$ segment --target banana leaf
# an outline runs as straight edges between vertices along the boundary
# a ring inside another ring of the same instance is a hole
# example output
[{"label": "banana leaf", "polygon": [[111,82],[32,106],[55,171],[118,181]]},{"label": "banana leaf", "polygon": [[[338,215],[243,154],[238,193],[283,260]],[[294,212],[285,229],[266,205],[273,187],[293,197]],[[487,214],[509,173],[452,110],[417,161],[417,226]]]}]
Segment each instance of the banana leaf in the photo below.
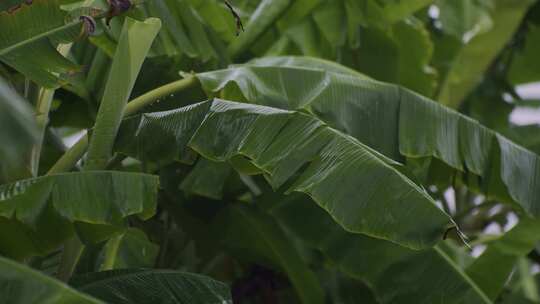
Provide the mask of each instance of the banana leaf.
[{"label": "banana leaf", "polygon": [[29,155],[32,145],[38,138],[37,127],[30,108],[25,100],[22,98],[13,90],[0,77],[0,141],[3,143],[0,148],[0,183],[6,176],[8,172],[24,165],[26,159]]},{"label": "banana leaf", "polygon": [[[285,109],[308,111],[335,128],[348,134],[374,149],[395,160],[415,159],[422,160],[435,158],[462,175],[462,179],[474,189],[494,198],[511,203],[535,217],[540,215],[540,163],[537,155],[514,143],[503,136],[481,125],[476,121],[429,99],[396,85],[384,83],[357,76],[357,73],[349,73],[344,68],[339,72],[332,64],[329,71],[321,67],[325,62],[314,59],[289,57],[280,59],[265,59],[241,66],[234,66],[228,69],[198,74],[203,87],[210,96],[219,93],[226,98]],[[282,62],[283,66],[268,65]]]},{"label": "banana leaf", "polygon": [[457,304],[492,303],[478,286],[438,246],[429,249],[417,251],[408,249],[388,242],[348,232],[331,220],[319,209],[313,206],[305,197],[297,196],[292,198],[274,202],[269,210],[290,234],[301,240],[307,247],[320,251],[329,261],[328,266],[337,269],[346,275],[364,282],[372,289],[379,303],[384,304],[435,303],[448,304],[453,303]]},{"label": "banana leaf", "polygon": [[143,114],[124,120],[118,135],[115,149],[119,152],[146,161],[165,163],[182,158],[189,147],[206,158],[215,161],[240,160],[252,166],[253,170],[263,174],[275,189],[283,188],[287,192],[299,192],[306,193],[348,231],[385,239],[413,248],[423,248],[431,246],[441,239],[446,228],[452,225],[452,221],[425,192],[396,169],[399,165],[349,136],[327,126],[320,121],[306,114],[267,107],[226,101],[217,99],[169,111]]},{"label": "banana leaf", "polygon": [[71,279],[70,284],[79,290],[111,304],[144,304],[149,303],[172,304],[207,304],[211,303],[232,304],[231,298],[228,286],[222,283],[205,276],[177,271],[165,270],[123,269],[92,273]]},{"label": "banana leaf", "polygon": [[0,297],[4,303],[17,304],[59,303],[72,304],[103,304],[103,302],[83,293],[76,291],[63,283],[32,269],[0,256]]},{"label": "banana leaf", "polygon": [[70,15],[59,6],[70,1],[62,0],[36,0],[30,2],[26,1],[13,9],[0,12],[0,60],[14,68],[42,86],[49,88],[56,88],[67,81],[68,74],[77,72],[81,68],[61,55],[56,49],[58,43],[69,43],[89,33],[91,26],[80,19]]},{"label": "banana leaf", "polygon": [[24,257],[35,254],[46,254],[58,247],[62,241],[74,233],[75,229],[79,232],[80,236],[90,241],[98,237],[87,227],[108,227],[112,230],[117,230],[123,227],[123,219],[132,215],[136,215],[144,219],[151,217],[155,212],[158,181],[157,177],[145,174],[107,171],[59,174],[18,181],[14,183],[0,186],[0,252],[4,255],[15,257]]}]

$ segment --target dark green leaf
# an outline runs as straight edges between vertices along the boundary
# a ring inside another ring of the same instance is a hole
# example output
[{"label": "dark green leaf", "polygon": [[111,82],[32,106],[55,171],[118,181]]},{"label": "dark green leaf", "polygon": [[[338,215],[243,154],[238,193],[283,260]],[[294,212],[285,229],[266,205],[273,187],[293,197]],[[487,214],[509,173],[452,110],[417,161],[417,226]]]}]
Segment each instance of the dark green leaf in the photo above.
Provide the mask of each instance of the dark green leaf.
[{"label": "dark green leaf", "polygon": [[[0,186],[0,217],[3,231],[11,231],[16,235],[20,235],[20,239],[14,238],[8,234],[0,233],[2,253],[7,254],[11,253],[23,256],[34,253],[46,253],[57,245],[73,231],[70,223],[76,223],[98,225],[119,225],[122,219],[132,215],[137,215],[144,219],[151,217],[155,213],[158,181],[156,176],[142,174],[107,171],[97,171],[93,172],[60,174],[19,181],[11,184]],[[23,252],[13,252],[16,247],[24,246]]]},{"label": "dark green leaf", "polygon": [[4,258],[0,256],[0,297],[3,303],[18,304],[32,304],[51,303],[74,304],[104,304],[104,303],[90,296],[72,289],[63,283],[27,267]]},{"label": "dark green leaf", "polygon": [[344,70],[340,74],[319,69],[320,60],[312,67],[305,67],[305,62],[294,63],[292,59],[279,61],[285,66],[238,66],[225,70],[203,73],[198,75],[205,90],[210,94],[223,90],[226,97],[239,100],[246,100],[251,103],[296,110],[301,109],[312,113],[333,127],[343,131],[380,152],[394,159],[435,157],[463,174],[473,173],[469,181],[472,187],[492,197],[509,202],[516,202],[531,215],[538,216],[540,212],[540,164],[540,160],[537,155],[517,145],[501,135],[486,128],[475,121],[437,103],[398,86],[370,80]]},{"label": "dark green leaf", "polygon": [[178,159],[188,146],[207,158],[216,161],[224,161],[241,156],[246,157],[263,173],[275,189],[286,183],[290,184],[288,192],[301,192],[309,194],[317,204],[326,210],[347,230],[389,240],[413,248],[424,248],[432,245],[440,239],[446,227],[453,224],[448,216],[438,208],[427,194],[393,167],[398,165],[349,136],[326,126],[320,121],[304,114],[267,107],[217,100],[166,112],[148,113],[125,120],[116,145],[118,151],[143,160],[150,159],[167,162]]},{"label": "dark green leaf", "polygon": [[144,304],[148,303],[165,304],[232,304],[229,289],[225,284],[204,276],[176,271],[160,270],[128,269],[124,270],[116,270],[94,273],[76,278],[70,282],[77,289],[112,304]]},{"label": "dark green leaf", "polygon": [[256,257],[264,257],[264,260],[281,269],[286,273],[295,289],[302,303],[309,304],[324,303],[324,294],[315,275],[308,267],[302,259],[292,243],[279,225],[270,217],[254,208],[237,206],[229,208],[221,214],[219,219],[216,224],[218,229],[225,234],[224,245],[232,249],[238,255],[243,255],[250,254]]}]

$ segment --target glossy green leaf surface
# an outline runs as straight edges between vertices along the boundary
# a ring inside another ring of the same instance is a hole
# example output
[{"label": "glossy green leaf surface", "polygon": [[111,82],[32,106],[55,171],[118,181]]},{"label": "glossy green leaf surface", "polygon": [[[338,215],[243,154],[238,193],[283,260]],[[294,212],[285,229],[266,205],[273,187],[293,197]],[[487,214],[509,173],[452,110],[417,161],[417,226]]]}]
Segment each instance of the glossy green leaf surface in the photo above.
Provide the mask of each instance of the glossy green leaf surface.
[{"label": "glossy green leaf surface", "polygon": [[[302,109],[314,114],[334,128],[341,130],[387,156],[399,161],[404,157],[411,158],[435,157],[458,171],[481,177],[476,187],[485,193],[509,201],[516,201],[524,210],[537,217],[540,213],[540,177],[539,157],[502,136],[484,127],[477,122],[433,101],[395,85],[374,81],[345,71],[336,74],[316,67],[306,69],[305,62],[294,63],[294,58],[279,61],[283,66],[268,66],[263,62],[234,67],[224,70],[199,74],[199,79],[209,95],[223,90],[223,97],[286,109]],[[494,187],[502,182],[507,187]]]},{"label": "glossy green leaf surface", "polygon": [[88,274],[74,279],[69,283],[79,290],[111,304],[144,304],[149,303],[172,304],[232,304],[228,286],[222,283],[205,276],[177,271],[163,270],[123,269]]},{"label": "glossy green leaf surface", "polygon": [[432,245],[440,239],[446,227],[452,224],[448,216],[436,206],[433,200],[421,189],[394,168],[398,164],[377,153],[353,138],[327,126],[320,121],[304,114],[267,107],[216,100],[169,111],[145,114],[125,120],[120,131],[116,150],[145,161],[156,156],[155,149],[161,151],[160,158],[153,160],[165,162],[180,158],[182,152],[189,147],[205,157],[215,161],[227,161],[234,157],[245,157],[262,172],[275,189],[289,183],[287,192],[302,192],[307,194],[347,230],[389,240],[413,248],[424,248]]}]

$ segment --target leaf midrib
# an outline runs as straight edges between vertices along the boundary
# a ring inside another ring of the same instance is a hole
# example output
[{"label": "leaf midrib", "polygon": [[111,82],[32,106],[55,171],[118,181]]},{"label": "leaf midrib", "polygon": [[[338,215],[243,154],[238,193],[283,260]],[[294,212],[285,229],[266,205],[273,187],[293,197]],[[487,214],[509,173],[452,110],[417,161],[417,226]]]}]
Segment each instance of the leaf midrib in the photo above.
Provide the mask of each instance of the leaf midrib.
[{"label": "leaf midrib", "polygon": [[16,49],[23,47],[39,40],[50,36],[58,33],[64,31],[68,30],[81,24],[82,22],[81,20],[77,20],[72,22],[51,30],[43,32],[28,39],[26,39],[0,50],[0,56],[4,55]]}]

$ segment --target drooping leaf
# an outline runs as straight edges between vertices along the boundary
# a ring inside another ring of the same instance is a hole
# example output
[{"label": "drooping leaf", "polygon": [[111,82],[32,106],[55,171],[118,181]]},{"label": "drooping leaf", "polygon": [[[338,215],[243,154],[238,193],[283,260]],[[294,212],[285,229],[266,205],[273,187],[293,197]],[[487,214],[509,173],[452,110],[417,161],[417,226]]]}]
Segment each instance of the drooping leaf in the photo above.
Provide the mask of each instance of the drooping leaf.
[{"label": "drooping leaf", "polygon": [[[335,128],[341,130],[387,156],[399,161],[404,157],[418,159],[435,157],[462,174],[472,174],[468,181],[472,187],[490,196],[509,202],[517,202],[525,211],[534,216],[540,215],[540,174],[539,157],[502,136],[484,127],[477,122],[435,102],[395,85],[387,84],[356,76],[356,73],[335,73],[314,67],[306,67],[305,62],[294,63],[294,59],[280,61],[284,66],[266,66],[265,61],[251,65],[237,66],[224,70],[203,73],[198,75],[204,89],[211,95],[224,89],[223,95],[230,99],[245,100],[251,103],[271,106],[286,109],[302,109],[308,111]],[[319,67],[322,61],[316,61]]]},{"label": "drooping leaf", "polygon": [[389,240],[413,248],[422,248],[433,245],[442,235],[445,229],[451,222],[447,215],[438,208],[430,197],[396,169],[398,165],[349,136],[326,126],[320,121],[305,114],[266,107],[218,100],[214,100],[166,112],[149,113],[124,120],[116,145],[117,151],[144,160],[150,159],[163,162],[179,159],[188,146],[205,157],[215,161],[226,161],[236,157],[246,157],[260,172],[264,172],[271,185],[277,189],[286,183],[290,184],[288,192],[301,192],[309,194],[317,204],[326,210],[347,230]]},{"label": "drooping leaf", "polygon": [[[218,229],[225,235],[224,242],[224,246],[232,248],[236,255],[251,255],[257,257],[264,257],[265,261],[273,266],[282,270],[286,273],[295,289],[302,303],[324,303],[324,294],[315,275],[302,260],[298,252],[295,250],[294,245],[288,238],[280,226],[270,217],[254,208],[237,206],[229,208],[222,213],[216,223]],[[256,258],[254,262],[259,262]]]},{"label": "drooping leaf", "polygon": [[4,303],[17,304],[59,303],[72,304],[103,304],[103,302],[83,293],[76,291],[63,283],[34,270],[5,258],[0,256],[0,297]]},{"label": "drooping leaf", "polygon": [[195,274],[166,270],[124,269],[126,270],[116,270],[93,273],[75,278],[69,283],[79,290],[111,304],[144,304],[148,303],[171,304],[208,304],[212,303],[227,304],[232,304],[228,286],[205,276]]},{"label": "drooping leaf", "polygon": [[56,47],[59,43],[68,43],[87,33],[83,22],[77,18],[68,18],[68,14],[59,7],[66,1],[60,0],[35,0],[30,3],[24,2],[17,8],[11,11],[0,11],[0,60],[16,69],[44,87],[51,88],[58,87],[63,74],[75,72],[78,68],[77,66],[57,52]]},{"label": "drooping leaf", "polygon": [[[157,177],[150,175],[109,171],[97,171],[93,172],[60,174],[19,181],[14,183],[0,186],[0,222],[2,226],[0,230],[0,245],[2,254],[12,256],[26,256],[30,254],[45,254],[74,232],[72,224],[116,226],[121,225],[122,219],[135,214],[145,219],[150,217],[155,213],[158,181]],[[79,232],[85,234],[84,230]]]},{"label": "drooping leaf", "polygon": [[297,197],[292,199],[275,202],[269,210],[289,232],[304,242],[308,247],[318,250],[330,260],[330,267],[334,267],[350,277],[366,282],[372,289],[380,304],[439,303],[444,304],[457,303],[461,304],[486,303],[492,303],[477,286],[443,251],[437,247],[419,251],[411,250],[385,241],[347,232],[333,222],[319,209],[314,207],[303,197]]}]

